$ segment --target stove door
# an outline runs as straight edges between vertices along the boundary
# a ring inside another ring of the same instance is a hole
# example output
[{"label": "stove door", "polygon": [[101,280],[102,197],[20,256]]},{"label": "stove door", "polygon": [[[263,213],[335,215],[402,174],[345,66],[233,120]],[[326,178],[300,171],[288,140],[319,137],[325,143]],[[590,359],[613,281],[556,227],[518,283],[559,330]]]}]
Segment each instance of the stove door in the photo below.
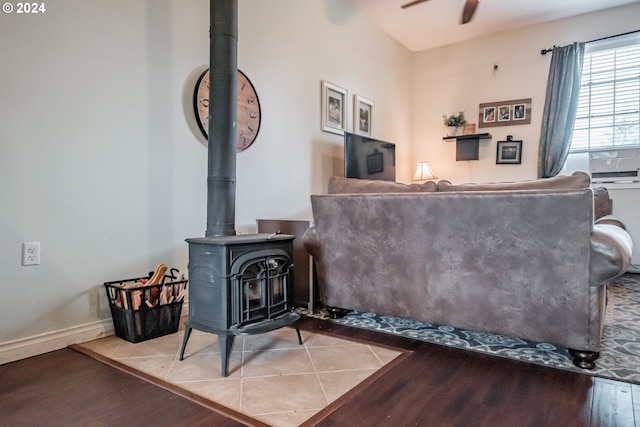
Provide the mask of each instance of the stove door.
[{"label": "stove door", "polygon": [[252,258],[241,263],[237,268],[232,269],[238,272],[233,274],[232,285],[232,294],[235,301],[232,301],[234,315],[233,323],[235,327],[250,323],[273,318],[285,313],[289,308],[289,294],[292,265],[290,258],[286,253],[282,254],[277,252]]}]

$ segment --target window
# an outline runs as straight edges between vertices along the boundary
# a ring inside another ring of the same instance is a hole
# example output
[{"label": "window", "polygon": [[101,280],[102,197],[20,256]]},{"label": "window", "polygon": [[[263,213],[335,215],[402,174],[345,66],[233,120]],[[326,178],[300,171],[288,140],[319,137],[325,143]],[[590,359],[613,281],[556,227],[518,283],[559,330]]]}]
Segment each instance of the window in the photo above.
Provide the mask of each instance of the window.
[{"label": "window", "polygon": [[636,32],[595,42],[588,43],[586,47],[579,101],[570,150],[574,152],[626,147],[640,147],[639,135],[640,113],[640,33]]}]

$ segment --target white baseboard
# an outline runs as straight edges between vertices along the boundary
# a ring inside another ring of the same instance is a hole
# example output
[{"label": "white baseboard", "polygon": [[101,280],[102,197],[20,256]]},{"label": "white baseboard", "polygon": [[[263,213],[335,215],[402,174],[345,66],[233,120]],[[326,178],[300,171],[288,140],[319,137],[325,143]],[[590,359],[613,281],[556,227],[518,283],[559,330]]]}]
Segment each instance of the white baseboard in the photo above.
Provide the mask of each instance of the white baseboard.
[{"label": "white baseboard", "polygon": [[61,330],[41,334],[0,344],[0,365],[6,363],[64,348],[72,344],[77,344],[115,334],[112,319],[106,319]]},{"label": "white baseboard", "polygon": [[[114,335],[114,328],[112,319],[105,319],[56,331],[41,334],[0,344],[0,365],[14,361],[60,349],[61,349],[73,344],[77,344],[108,336]],[[182,308],[182,314],[188,313],[188,300],[185,300]]]}]

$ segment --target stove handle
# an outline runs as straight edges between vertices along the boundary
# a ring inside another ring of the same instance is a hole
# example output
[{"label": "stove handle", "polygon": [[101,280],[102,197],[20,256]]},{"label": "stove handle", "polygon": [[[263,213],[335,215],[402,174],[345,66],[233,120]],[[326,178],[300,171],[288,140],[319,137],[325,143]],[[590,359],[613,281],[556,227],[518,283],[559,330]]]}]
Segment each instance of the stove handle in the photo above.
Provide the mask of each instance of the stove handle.
[{"label": "stove handle", "polygon": [[281,234],[281,231],[279,230],[275,231],[277,232],[272,233],[267,236],[267,240],[270,240],[277,235]]}]

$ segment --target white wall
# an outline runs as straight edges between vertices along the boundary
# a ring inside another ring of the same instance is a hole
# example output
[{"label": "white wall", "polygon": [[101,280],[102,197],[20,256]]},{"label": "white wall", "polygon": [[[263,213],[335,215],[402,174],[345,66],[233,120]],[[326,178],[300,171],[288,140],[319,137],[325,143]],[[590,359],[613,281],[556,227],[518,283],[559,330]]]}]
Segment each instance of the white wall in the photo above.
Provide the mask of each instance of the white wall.
[{"label": "white wall", "polygon": [[[539,50],[557,45],[565,45],[577,41],[587,41],[638,29],[637,18],[640,14],[640,2],[632,5],[528,27],[515,31],[499,33],[465,42],[419,52],[414,55],[412,118],[413,162],[428,160],[438,177],[456,182],[473,182],[533,179],[537,177],[537,160],[541,121],[551,54],[541,55]],[[455,162],[455,143],[441,140],[447,132],[442,123],[442,115],[465,111],[469,121],[478,124],[477,112],[480,103],[512,100],[532,97],[532,120],[530,125],[483,128],[475,127],[478,133],[487,132],[492,135],[492,140],[480,143],[480,160]],[[511,134],[515,140],[523,140],[522,165],[496,165],[496,142],[504,139]],[[499,66],[494,73],[494,64]]]},{"label": "white wall", "polygon": [[341,136],[320,131],[320,98],[321,80],[325,80],[349,90],[348,130],[353,131],[353,94],[359,94],[375,102],[374,133],[376,137],[397,143],[398,157],[397,173],[400,180],[410,179],[410,115],[411,53],[389,37],[355,14],[350,3],[341,0],[307,1],[275,0],[246,2],[240,2],[239,68],[247,73],[259,92],[262,108],[263,120],[258,139],[254,146],[238,155],[238,206],[237,225],[254,227],[256,218],[311,218],[309,194],[325,192],[329,175],[343,174],[343,145]]},{"label": "white wall", "polygon": [[[551,54],[541,55],[539,50],[557,45],[565,45],[577,41],[586,41],[637,30],[640,13],[640,2],[631,5],[497,34],[418,53],[414,55],[412,118],[413,163],[427,159],[438,177],[457,183],[475,182],[515,181],[536,178],[541,121],[544,104],[547,78]],[[502,101],[532,97],[532,120],[530,125],[484,128],[476,128],[476,132],[489,132],[492,136],[491,141],[480,142],[480,160],[455,162],[455,142],[446,142],[441,139],[447,133],[441,121],[441,115],[465,111],[470,122],[478,124],[477,114],[479,103]],[[640,198],[640,189],[609,191],[614,203],[614,213],[624,220],[637,248],[640,248],[640,218],[637,214]],[[496,142],[504,139],[511,134],[515,140],[523,140],[522,165],[496,165]],[[588,171],[588,164],[577,162],[567,173],[577,170]],[[633,264],[640,265],[640,250],[635,250]],[[493,65],[498,64],[498,70],[494,72]]]},{"label": "white wall", "polygon": [[[46,3],[47,11],[40,15],[0,14],[0,182],[0,269],[3,275],[0,309],[0,347],[50,333],[110,319],[102,282],[144,275],[161,262],[186,272],[187,254],[185,238],[203,236],[206,228],[206,149],[192,116],[193,84],[209,58],[209,1],[156,0],[112,1],[58,0]],[[352,94],[358,93],[376,102],[376,136],[398,143],[399,178],[410,175],[410,91],[411,53],[356,14],[346,0],[242,0],[239,4],[239,65],[256,87],[262,105],[263,123],[255,144],[238,155],[236,225],[239,232],[254,232],[256,218],[310,217],[309,194],[325,191],[329,175],[342,172],[342,137],[320,131],[320,82],[324,78],[349,90],[349,130],[352,126]],[[27,241],[41,241],[42,259],[40,266],[20,267],[22,242]]]}]

